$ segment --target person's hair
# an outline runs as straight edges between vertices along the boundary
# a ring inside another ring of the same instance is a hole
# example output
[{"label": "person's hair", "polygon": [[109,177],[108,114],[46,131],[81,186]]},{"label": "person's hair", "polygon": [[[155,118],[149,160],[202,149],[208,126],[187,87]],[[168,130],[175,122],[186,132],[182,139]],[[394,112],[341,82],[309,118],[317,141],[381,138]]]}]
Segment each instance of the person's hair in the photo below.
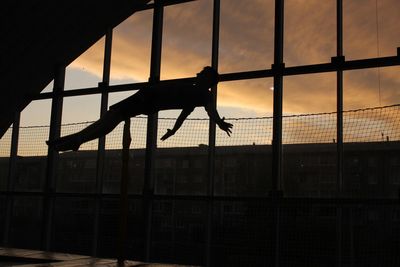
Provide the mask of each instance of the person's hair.
[{"label": "person's hair", "polygon": [[205,66],[201,72],[205,74],[209,74],[212,78],[212,83],[215,84],[219,81],[219,75],[217,71],[213,68],[209,66]]}]

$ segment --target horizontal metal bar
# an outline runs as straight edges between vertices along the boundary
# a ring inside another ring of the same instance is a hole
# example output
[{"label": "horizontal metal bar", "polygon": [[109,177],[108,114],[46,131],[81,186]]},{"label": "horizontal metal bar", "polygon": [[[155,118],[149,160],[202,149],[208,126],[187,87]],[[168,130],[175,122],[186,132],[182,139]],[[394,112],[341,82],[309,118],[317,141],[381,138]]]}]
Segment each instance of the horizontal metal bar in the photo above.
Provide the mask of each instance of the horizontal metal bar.
[{"label": "horizontal metal bar", "polygon": [[342,70],[345,71],[361,69],[396,66],[400,65],[400,56],[391,56],[389,57],[384,57],[363,59],[346,61],[335,60],[335,57],[332,58],[332,62],[327,63],[315,64],[299,66],[285,67],[285,66],[263,70],[250,71],[222,74],[220,76],[220,81],[230,81],[248,79],[261,78],[265,78],[272,77],[278,72],[284,76],[288,76],[309,74],[330,72],[334,72]]},{"label": "horizontal metal bar", "polygon": [[[169,6],[173,5],[180,4],[188,2],[199,1],[197,0],[164,0],[163,2],[163,6]],[[152,9],[154,8],[154,3],[146,5],[145,6],[137,9],[137,11],[140,11]]]},{"label": "horizontal metal bar", "polygon": [[[102,88],[96,87],[85,88],[68,90],[64,91],[61,95],[64,97],[80,96],[87,95],[100,94],[105,92],[107,93],[124,92],[129,91],[133,91],[146,88],[151,85],[147,82],[142,82],[138,83],[133,83],[117,85],[110,85],[108,86],[102,85]],[[191,82],[196,81],[194,77],[190,78],[185,78],[166,80],[160,82],[160,84],[173,82],[178,81],[187,82]],[[33,100],[38,100],[49,99],[54,95],[51,91],[46,93],[42,93],[33,98]]]},{"label": "horizontal metal bar", "polygon": [[262,78],[273,77],[274,73],[275,72],[271,69],[267,69],[269,70],[260,70],[250,71],[231,73],[225,74],[221,74],[219,78],[219,82],[230,81],[252,79]]},{"label": "horizontal metal bar", "polygon": [[[94,87],[77,89],[67,90],[62,93],[62,96],[66,97],[77,96],[88,95],[105,93],[120,92],[136,90],[138,90],[142,88],[148,87],[148,83],[147,82],[143,82],[141,83],[134,83],[118,85],[112,85],[110,86],[102,85],[100,89],[100,87]],[[43,93],[37,96],[34,100],[48,99],[52,97],[54,93],[50,92],[46,92],[48,93]]]},{"label": "horizontal metal bar", "polygon": [[[281,72],[283,76],[288,76],[310,74],[330,72],[335,72],[339,70],[343,70],[345,71],[370,68],[387,67],[400,65],[400,56],[392,56],[388,57],[372,58],[366,59],[343,61],[338,61],[332,58],[332,62],[327,63],[299,66],[274,68],[263,70],[248,71],[222,74],[220,74],[220,82],[250,79],[264,78],[273,77],[276,72]],[[105,91],[109,93],[139,90],[149,86],[149,82],[142,82],[138,83],[133,83],[117,85],[113,85],[101,88],[95,87],[69,90],[62,92],[62,96],[66,97],[99,94]],[[190,77],[188,78],[173,79],[160,81],[161,84],[180,81],[185,82],[191,82],[195,81],[195,77]],[[52,91],[47,93],[42,93],[34,97],[33,100],[50,99],[53,95]]]},{"label": "horizontal metal bar", "polygon": [[385,67],[394,66],[400,65],[400,56],[392,56],[390,57],[385,57],[354,60],[340,62],[335,60],[335,58],[332,58],[332,62],[328,63],[309,65],[302,66],[288,67],[283,69],[283,76],[317,73],[340,71],[341,70],[345,71],[352,70],[371,68]]},{"label": "horizontal metal bar", "polygon": [[[291,206],[314,205],[320,204],[325,205],[369,205],[373,206],[386,205],[400,205],[399,199],[379,198],[374,199],[352,198],[311,198],[289,197],[280,197],[278,203],[284,206],[290,205]],[[275,205],[276,197],[262,196],[213,196],[212,199],[215,203],[216,201],[243,202],[261,202]],[[119,196],[119,193],[98,194],[99,193],[76,193],[59,192],[50,194],[50,197],[55,198],[100,198],[104,199],[109,198],[118,200]],[[205,195],[164,195],[154,194],[151,199],[158,200],[197,201],[209,201],[212,197]],[[0,191],[0,196],[29,197],[42,197],[46,194],[42,192],[14,192]],[[129,199],[143,199],[145,196],[141,194],[128,194]]]}]

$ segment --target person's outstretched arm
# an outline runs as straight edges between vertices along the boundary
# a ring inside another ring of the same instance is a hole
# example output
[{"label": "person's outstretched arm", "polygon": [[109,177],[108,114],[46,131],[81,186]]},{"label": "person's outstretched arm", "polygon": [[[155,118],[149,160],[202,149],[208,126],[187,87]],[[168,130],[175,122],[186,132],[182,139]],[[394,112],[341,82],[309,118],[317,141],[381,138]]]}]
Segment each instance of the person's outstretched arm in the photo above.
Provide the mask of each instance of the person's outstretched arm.
[{"label": "person's outstretched arm", "polygon": [[217,110],[210,104],[209,104],[205,106],[205,108],[211,120],[215,122],[219,127],[221,130],[225,131],[228,135],[229,137],[232,132],[231,127],[232,129],[233,125],[224,121],[225,119],[223,116],[222,120],[219,115]]},{"label": "person's outstretched arm", "polygon": [[176,133],[176,132],[181,126],[186,119],[191,113],[194,109],[195,108],[189,108],[187,109],[183,109],[181,113],[177,119],[174,126],[172,130],[171,129],[167,129],[167,133],[164,134],[161,138],[162,141],[166,140],[168,138]]}]

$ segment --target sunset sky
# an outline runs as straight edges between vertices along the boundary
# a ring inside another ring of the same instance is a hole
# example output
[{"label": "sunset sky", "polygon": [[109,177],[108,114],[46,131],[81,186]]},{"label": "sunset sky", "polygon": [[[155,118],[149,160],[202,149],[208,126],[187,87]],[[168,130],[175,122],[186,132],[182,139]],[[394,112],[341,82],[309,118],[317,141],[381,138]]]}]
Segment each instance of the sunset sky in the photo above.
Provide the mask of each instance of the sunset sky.
[{"label": "sunset sky", "polygon": [[[219,57],[219,72],[224,73],[265,69],[269,69],[273,61],[274,21],[274,0],[221,0],[221,19]],[[162,58],[161,79],[181,78],[194,76],[204,65],[211,65],[212,0],[199,0],[165,8]],[[302,65],[328,62],[336,53],[336,0],[285,0],[285,11],[284,60],[287,66]],[[376,0],[344,0],[344,53],[347,59],[357,59],[380,56],[393,56],[400,45],[400,0],[378,0],[378,21],[376,15]],[[152,10],[137,13],[114,29],[111,74],[111,84],[130,83],[140,81],[147,81],[149,75],[152,19]],[[380,68],[380,80],[377,69],[344,72],[345,109],[352,109],[393,104],[400,102],[399,88],[400,82],[399,67]],[[284,110],[285,114],[311,113],[335,111],[336,105],[336,73],[330,73],[284,77]],[[272,78],[219,83],[218,104],[221,114],[227,117],[267,116],[272,113]],[[68,67],[66,78],[66,90],[83,87],[94,87],[101,80],[104,40],[97,43]],[[75,98],[68,98],[64,100],[63,123],[93,120],[98,119],[100,98],[98,95]],[[49,117],[41,115],[41,110],[50,110],[50,101],[35,101],[22,114],[22,125],[47,125]],[[111,94],[110,102],[114,103],[132,93]],[[205,117],[204,111],[197,111],[193,117]],[[169,116],[177,113],[165,113]]]}]

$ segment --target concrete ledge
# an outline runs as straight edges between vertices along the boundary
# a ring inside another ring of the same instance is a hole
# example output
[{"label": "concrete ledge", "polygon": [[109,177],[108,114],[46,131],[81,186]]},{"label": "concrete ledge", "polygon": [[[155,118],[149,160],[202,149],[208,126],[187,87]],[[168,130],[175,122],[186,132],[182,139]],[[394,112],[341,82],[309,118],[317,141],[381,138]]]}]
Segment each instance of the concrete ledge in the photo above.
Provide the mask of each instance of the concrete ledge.
[{"label": "concrete ledge", "polygon": [[[4,248],[0,247],[0,267],[10,266],[29,267],[46,267],[50,266],[59,267],[82,267],[87,266],[110,267],[119,266],[116,259],[109,259],[93,258],[89,256],[59,253],[12,248]],[[147,263],[132,261],[125,261],[123,266],[126,267],[196,267],[194,266],[189,266],[154,263]]]}]

